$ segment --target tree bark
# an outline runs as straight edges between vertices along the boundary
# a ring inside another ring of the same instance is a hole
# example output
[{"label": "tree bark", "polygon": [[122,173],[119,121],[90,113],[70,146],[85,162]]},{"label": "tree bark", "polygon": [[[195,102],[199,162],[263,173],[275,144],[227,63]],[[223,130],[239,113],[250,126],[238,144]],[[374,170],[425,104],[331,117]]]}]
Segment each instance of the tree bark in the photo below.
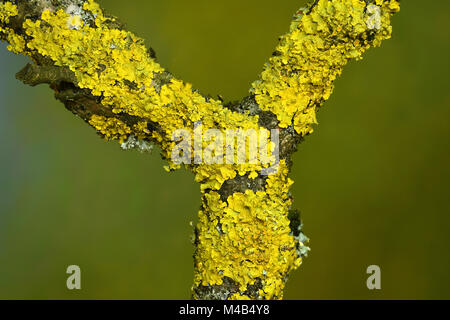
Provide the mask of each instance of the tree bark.
[{"label": "tree bark", "polygon": [[[249,95],[238,102],[227,103],[202,95],[188,84],[177,79],[158,64],[153,50],[146,47],[141,39],[124,29],[115,17],[107,14],[92,0],[0,0],[0,39],[9,43],[9,50],[30,57],[31,61],[16,77],[29,85],[48,84],[65,107],[90,125],[105,139],[119,141],[124,149],[136,148],[146,151],[152,143],[160,146],[169,171],[180,168],[180,164],[173,161],[172,152],[177,144],[172,135],[184,127],[193,138],[196,134],[196,124],[201,123],[201,135],[214,128],[225,135],[226,130],[254,130],[258,132],[272,132],[268,143],[280,151],[276,169],[272,174],[264,173],[267,168],[265,162],[210,164],[202,162],[184,164],[201,184],[202,206],[199,212],[199,222],[195,229],[195,276],[192,292],[195,299],[282,299],[285,282],[290,272],[298,267],[308,251],[298,211],[292,209],[292,198],[288,190],[293,182],[288,178],[292,155],[303,138],[313,132],[317,111],[333,91],[333,83],[349,60],[361,58],[363,53],[391,36],[390,18],[399,8],[399,0],[318,0],[295,13],[289,32],[283,36],[259,79],[253,83]],[[208,141],[200,141],[200,149],[208,148]],[[188,154],[197,154],[195,142]],[[272,130],[278,130],[280,139],[275,139]]]}]

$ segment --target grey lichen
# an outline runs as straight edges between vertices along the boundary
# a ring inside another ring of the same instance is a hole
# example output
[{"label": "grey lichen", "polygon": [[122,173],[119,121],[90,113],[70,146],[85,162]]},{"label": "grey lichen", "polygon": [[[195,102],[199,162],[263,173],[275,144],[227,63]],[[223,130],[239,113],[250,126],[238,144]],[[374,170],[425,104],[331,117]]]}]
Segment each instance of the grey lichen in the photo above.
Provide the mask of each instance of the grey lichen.
[{"label": "grey lichen", "polygon": [[303,224],[301,221],[300,214],[298,210],[290,210],[288,217],[290,224],[291,234],[296,241],[297,247],[296,246],[297,253],[299,257],[306,257],[311,249],[305,244],[309,242],[309,238],[302,232]]},{"label": "grey lichen", "polygon": [[137,139],[134,135],[130,135],[126,141],[121,144],[121,148],[124,150],[130,150],[134,149],[137,150],[142,153],[150,153],[153,151],[154,145],[144,140]]}]

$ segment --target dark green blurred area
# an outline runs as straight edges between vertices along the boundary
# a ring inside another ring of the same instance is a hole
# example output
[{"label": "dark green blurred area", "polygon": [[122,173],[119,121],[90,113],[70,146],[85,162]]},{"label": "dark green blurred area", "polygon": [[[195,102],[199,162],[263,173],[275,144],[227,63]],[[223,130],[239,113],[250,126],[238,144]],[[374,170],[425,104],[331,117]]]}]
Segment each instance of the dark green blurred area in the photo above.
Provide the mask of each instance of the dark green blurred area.
[{"label": "dark green blurred area", "polygon": [[[450,298],[450,157],[449,22],[450,1],[402,1],[402,11],[393,18],[394,36],[380,48],[371,50],[363,61],[351,63],[336,84],[335,93],[320,112],[317,131],[305,141],[296,155],[293,173],[295,206],[302,211],[305,232],[311,239],[311,253],[289,281],[285,297],[289,299],[423,299]],[[199,203],[199,187],[185,170],[167,174],[157,151],[151,156],[121,150],[117,144],[103,142],[94,132],[56,101],[47,86],[28,87],[15,80],[14,75],[26,62],[25,58],[13,55],[0,45],[0,298],[79,299],[189,299],[193,270],[190,221],[195,221]],[[202,92],[232,100],[245,96],[275,47],[278,36],[287,31],[292,15],[305,1],[232,0],[224,1],[145,0],[122,1],[100,1],[156,50],[159,61],[180,79],[191,82]],[[69,291],[66,287],[66,266],[78,264],[82,271],[82,291]],[[372,264],[380,265],[382,290],[368,291],[366,268]]]}]

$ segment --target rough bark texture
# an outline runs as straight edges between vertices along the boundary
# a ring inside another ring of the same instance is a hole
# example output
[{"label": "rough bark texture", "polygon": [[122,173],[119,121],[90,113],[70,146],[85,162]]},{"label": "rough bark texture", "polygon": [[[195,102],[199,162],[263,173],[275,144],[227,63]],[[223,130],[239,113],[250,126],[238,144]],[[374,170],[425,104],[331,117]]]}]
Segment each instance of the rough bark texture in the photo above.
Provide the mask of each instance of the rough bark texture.
[{"label": "rough bark texture", "polygon": [[[124,149],[135,148],[147,150],[152,143],[160,146],[169,171],[181,167],[170,156],[177,143],[172,139],[177,129],[186,128],[193,138],[198,132],[195,125],[201,122],[200,135],[214,128],[225,134],[228,129],[252,130],[269,133],[273,129],[279,129],[279,144],[271,134],[268,146],[278,143],[279,160],[274,174],[262,173],[268,165],[259,161],[255,164],[206,164],[202,162],[186,164],[200,184],[202,193],[202,206],[199,213],[200,222],[195,229],[195,279],[192,293],[195,299],[282,299],[284,285],[289,273],[298,267],[309,249],[305,245],[307,239],[302,233],[298,211],[291,209],[292,201],[289,191],[292,181],[287,177],[292,164],[291,157],[304,137],[312,132],[317,110],[333,91],[333,83],[348,60],[357,59],[370,47],[377,46],[391,35],[390,16],[399,10],[399,0],[318,0],[295,13],[290,31],[283,36],[260,77],[252,86],[249,96],[238,102],[226,104],[201,94],[166,71],[157,63],[153,49],[145,48],[143,41],[124,29],[117,19],[107,14],[92,0],[0,0],[0,39],[8,42],[10,51],[29,56],[32,61],[16,77],[28,85],[48,84],[65,107],[97,130],[100,135],[109,140],[120,140]],[[195,147],[189,146],[189,154],[198,155]],[[208,141],[201,141],[201,147],[208,147]]]}]

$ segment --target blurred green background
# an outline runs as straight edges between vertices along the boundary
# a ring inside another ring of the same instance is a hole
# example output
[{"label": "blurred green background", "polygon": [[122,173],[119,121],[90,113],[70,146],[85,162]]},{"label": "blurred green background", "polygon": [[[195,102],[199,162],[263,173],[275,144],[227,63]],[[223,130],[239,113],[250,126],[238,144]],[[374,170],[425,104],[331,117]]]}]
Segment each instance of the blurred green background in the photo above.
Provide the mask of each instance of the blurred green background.
[{"label": "blurred green background", "polygon": [[[423,1],[403,1],[402,11],[393,18],[394,36],[380,48],[371,50],[361,62],[350,63],[336,84],[335,93],[320,112],[318,130],[299,147],[293,170],[295,207],[300,208],[312,251],[300,269],[292,274],[284,297],[290,299],[423,299],[450,298],[450,157],[449,22],[450,1],[436,0],[424,5]],[[189,299],[193,271],[190,221],[195,221],[200,202],[198,186],[189,172],[166,173],[157,151],[151,156],[122,151],[116,143],[106,143],[56,101],[47,86],[28,87],[15,80],[14,75],[26,63],[26,59],[7,52],[3,43],[0,47],[0,298],[81,299]],[[227,100],[239,99],[247,94],[250,83],[256,78],[276,45],[278,36],[287,31],[292,14],[306,1],[232,0],[223,1],[191,0],[100,1],[108,11],[120,17],[130,29],[146,39],[156,51],[160,62],[179,78],[190,82],[204,93],[223,96]],[[66,266],[78,264],[82,271],[82,291],[66,290]],[[381,291],[368,291],[366,268],[372,264],[381,266]]]}]

